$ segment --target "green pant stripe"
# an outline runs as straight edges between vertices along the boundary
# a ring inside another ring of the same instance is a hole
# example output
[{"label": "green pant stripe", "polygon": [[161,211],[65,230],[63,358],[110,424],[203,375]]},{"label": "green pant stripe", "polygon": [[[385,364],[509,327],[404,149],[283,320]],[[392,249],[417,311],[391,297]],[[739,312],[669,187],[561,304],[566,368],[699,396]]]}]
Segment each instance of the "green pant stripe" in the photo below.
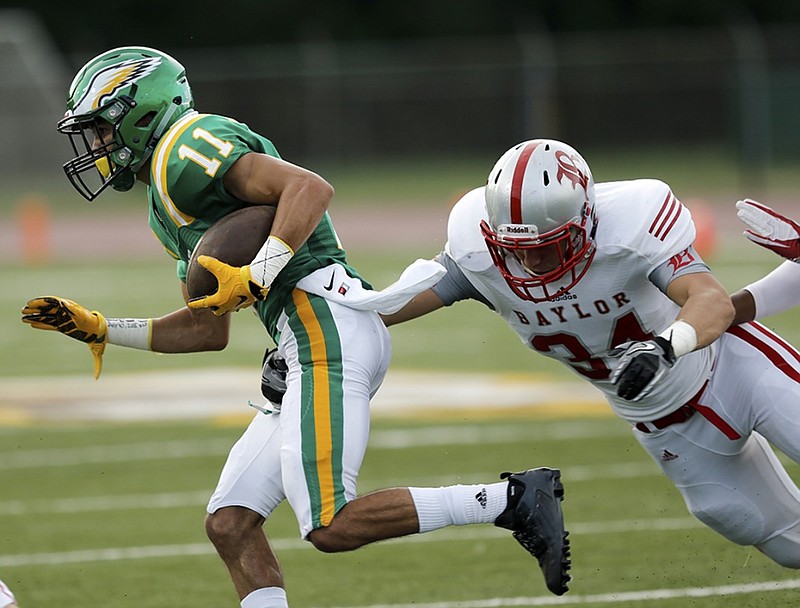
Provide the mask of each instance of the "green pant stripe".
[{"label": "green pant stripe", "polygon": [[344,487],[342,482],[343,440],[343,371],[341,347],[338,331],[326,300],[296,289],[293,295],[293,303],[286,311],[289,318],[289,324],[297,340],[299,361],[301,366],[301,391],[300,414],[303,467],[311,503],[312,523],[315,528],[328,525],[337,511],[345,505]]}]

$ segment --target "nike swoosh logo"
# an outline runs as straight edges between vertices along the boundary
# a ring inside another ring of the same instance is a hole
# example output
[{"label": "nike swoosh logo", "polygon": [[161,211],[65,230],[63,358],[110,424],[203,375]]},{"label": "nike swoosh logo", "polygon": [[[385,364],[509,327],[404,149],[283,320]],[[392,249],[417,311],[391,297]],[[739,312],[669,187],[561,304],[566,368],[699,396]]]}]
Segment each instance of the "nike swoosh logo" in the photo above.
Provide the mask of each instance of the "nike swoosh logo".
[{"label": "nike swoosh logo", "polygon": [[331,291],[333,288],[334,281],[335,275],[335,271],[331,274],[331,278],[329,284],[323,288],[327,291]]}]

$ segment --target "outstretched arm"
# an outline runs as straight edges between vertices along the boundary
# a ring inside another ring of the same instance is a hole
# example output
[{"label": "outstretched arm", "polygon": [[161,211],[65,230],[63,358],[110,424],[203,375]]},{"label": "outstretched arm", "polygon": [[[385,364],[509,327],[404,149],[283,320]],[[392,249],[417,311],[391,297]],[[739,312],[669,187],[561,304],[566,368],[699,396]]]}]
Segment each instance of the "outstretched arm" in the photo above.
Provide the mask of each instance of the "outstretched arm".
[{"label": "outstretched arm", "polygon": [[790,261],[785,261],[766,276],[746,286],[732,295],[731,299],[736,310],[736,315],[732,324],[737,324],[759,319],[783,312],[800,305],[800,264]]},{"label": "outstretched arm", "polygon": [[390,315],[380,315],[387,327],[393,325],[420,317],[444,306],[443,302],[435,293],[431,288],[414,297],[410,302],[397,312]]},{"label": "outstretched arm", "polygon": [[[156,352],[167,353],[183,353],[222,350],[227,346],[229,337],[230,323],[230,315],[218,317],[209,310],[203,309],[195,310],[184,307],[166,315],[152,320],[150,343],[150,349]],[[189,298],[185,283],[181,283],[181,289],[184,300],[188,302]],[[113,331],[111,343],[113,343]]]},{"label": "outstretched arm", "polygon": [[[28,301],[22,311],[22,321],[34,328],[55,331],[87,344],[93,356],[95,378],[99,378],[102,368],[102,358],[107,343],[145,350],[167,353],[183,353],[224,349],[228,342],[230,321],[228,316],[218,317],[208,310],[191,310],[187,306],[162,317],[151,319],[125,318],[107,318],[98,311],[90,311],[76,302],[55,296],[41,296]],[[182,283],[183,299],[188,299],[186,288]]]}]

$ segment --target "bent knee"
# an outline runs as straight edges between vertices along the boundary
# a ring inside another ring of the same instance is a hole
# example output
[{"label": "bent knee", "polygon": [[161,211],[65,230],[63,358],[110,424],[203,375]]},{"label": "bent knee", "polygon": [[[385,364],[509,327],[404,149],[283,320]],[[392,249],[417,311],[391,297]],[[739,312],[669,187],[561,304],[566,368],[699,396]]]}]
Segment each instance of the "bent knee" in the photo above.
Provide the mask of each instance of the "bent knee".
[{"label": "bent knee", "polygon": [[333,553],[349,551],[356,549],[364,544],[354,537],[343,532],[340,527],[332,524],[330,526],[318,528],[313,530],[309,533],[307,538],[317,550],[326,553]]},{"label": "bent knee", "polygon": [[308,539],[317,550],[326,553],[334,553],[348,550],[345,543],[335,534],[331,532],[329,527],[317,528],[309,533]]},{"label": "bent knee", "polygon": [[205,530],[209,539],[216,545],[232,542],[236,542],[249,534],[252,529],[260,527],[264,521],[263,515],[242,507],[225,507],[205,516]]}]

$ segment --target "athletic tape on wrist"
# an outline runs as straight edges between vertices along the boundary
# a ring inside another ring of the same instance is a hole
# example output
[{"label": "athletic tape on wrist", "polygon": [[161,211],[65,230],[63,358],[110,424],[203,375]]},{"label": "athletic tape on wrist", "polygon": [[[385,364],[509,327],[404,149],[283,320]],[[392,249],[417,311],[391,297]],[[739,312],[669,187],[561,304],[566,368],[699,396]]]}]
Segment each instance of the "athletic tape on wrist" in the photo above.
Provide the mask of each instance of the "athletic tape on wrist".
[{"label": "athletic tape on wrist", "polygon": [[108,330],[108,342],[112,344],[143,350],[150,350],[152,319],[122,318],[107,318]]},{"label": "athletic tape on wrist", "polygon": [[252,280],[265,288],[270,287],[275,278],[282,269],[286,266],[293,256],[294,252],[290,246],[280,239],[271,235],[250,263],[250,269]]},{"label": "athletic tape on wrist", "polygon": [[697,337],[696,330],[689,324],[681,320],[677,320],[670,325],[665,331],[660,334],[660,337],[670,341],[676,358],[693,351],[697,345]]}]

